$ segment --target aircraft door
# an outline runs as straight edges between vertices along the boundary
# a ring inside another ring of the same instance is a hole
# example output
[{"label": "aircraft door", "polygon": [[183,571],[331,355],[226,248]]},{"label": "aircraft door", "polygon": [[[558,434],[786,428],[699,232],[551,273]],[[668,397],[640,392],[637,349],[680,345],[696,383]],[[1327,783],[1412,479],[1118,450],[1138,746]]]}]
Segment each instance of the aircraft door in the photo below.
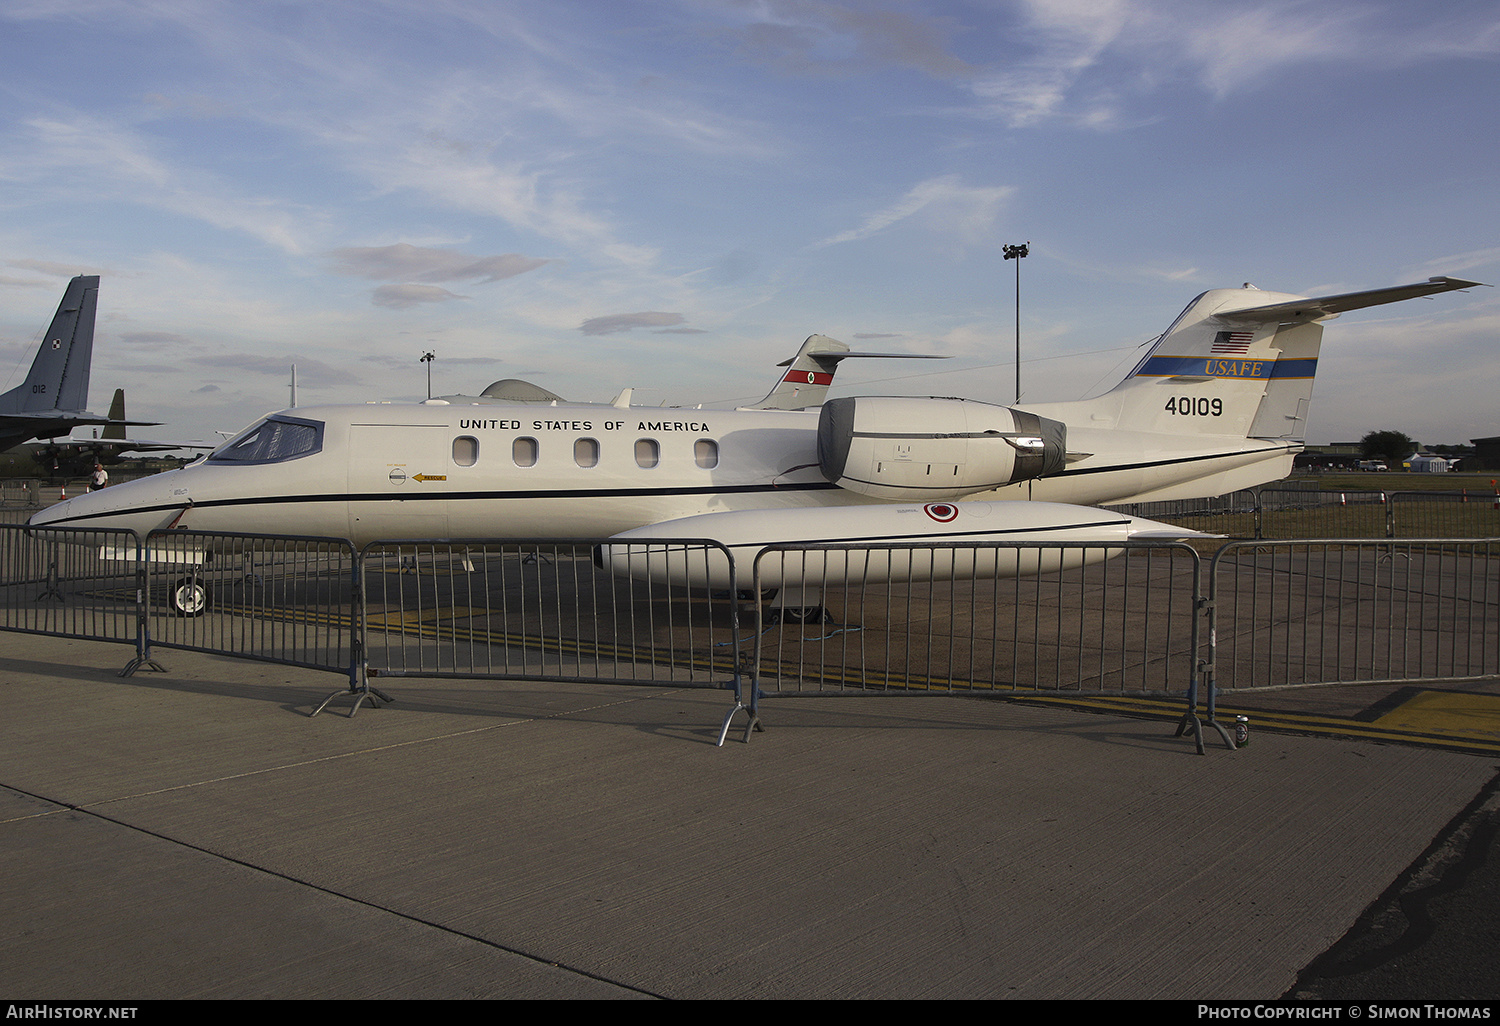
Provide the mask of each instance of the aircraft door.
[{"label": "aircraft door", "polygon": [[449,425],[425,425],[368,423],[351,425],[348,470],[350,536],[358,545],[379,539],[439,538],[448,536]]}]

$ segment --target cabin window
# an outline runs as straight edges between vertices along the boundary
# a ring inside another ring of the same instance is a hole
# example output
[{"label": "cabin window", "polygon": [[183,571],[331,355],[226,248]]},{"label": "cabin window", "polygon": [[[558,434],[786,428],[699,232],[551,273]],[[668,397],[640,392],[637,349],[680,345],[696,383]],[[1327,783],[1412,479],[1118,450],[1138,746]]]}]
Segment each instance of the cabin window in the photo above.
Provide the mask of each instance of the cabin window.
[{"label": "cabin window", "polygon": [[644,469],[651,469],[658,465],[660,457],[660,451],[659,444],[656,440],[643,438],[636,441],[635,446],[635,456],[638,466]]},{"label": "cabin window", "polygon": [[535,438],[525,437],[517,437],[513,443],[513,460],[518,467],[527,468],[535,466],[538,460],[538,443]]},{"label": "cabin window", "polygon": [[574,444],[574,458],[578,466],[582,468],[592,468],[598,465],[600,454],[600,449],[598,441],[592,438],[578,438]]},{"label": "cabin window", "polygon": [[698,439],[694,445],[695,460],[697,467],[705,469],[713,469],[717,467],[719,460],[719,452],[717,442],[710,439]]},{"label": "cabin window", "polygon": [[283,462],[308,456],[322,450],[324,423],[274,415],[261,421],[207,457],[211,463],[262,464]]},{"label": "cabin window", "polygon": [[474,466],[477,461],[478,443],[477,438],[470,436],[457,436],[453,442],[452,453],[453,461],[457,466],[466,467]]}]

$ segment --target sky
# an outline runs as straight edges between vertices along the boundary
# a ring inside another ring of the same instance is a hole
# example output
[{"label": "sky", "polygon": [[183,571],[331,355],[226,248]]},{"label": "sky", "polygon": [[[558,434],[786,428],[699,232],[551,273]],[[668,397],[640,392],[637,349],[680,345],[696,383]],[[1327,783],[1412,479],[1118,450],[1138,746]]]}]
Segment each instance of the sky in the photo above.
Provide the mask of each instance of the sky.
[{"label": "sky", "polygon": [[[729,406],[760,399],[805,337],[824,333],[866,351],[944,354],[951,360],[845,363],[830,394],[912,394],[1015,401],[1018,262],[1003,260],[1004,245],[1031,243],[1018,271],[1022,401],[1074,400],[1106,391],[1198,292],[1250,282],[1269,290],[1319,296],[1449,276],[1500,282],[1500,3],[1253,0],[421,0],[0,0],[0,391],[20,383],[69,276],[102,276],[90,406],[99,412],[123,386],[131,418],[163,422],[149,437],[212,438],[289,404],[290,367],[296,364],[299,404],[424,399],[426,394],[475,393],[499,378],[524,378],[572,400],[607,401],[629,386],[636,404]],[[1342,315],[1327,326],[1307,436],[1315,444],[1396,429],[1431,445],[1500,435],[1500,288],[1482,288]]]}]

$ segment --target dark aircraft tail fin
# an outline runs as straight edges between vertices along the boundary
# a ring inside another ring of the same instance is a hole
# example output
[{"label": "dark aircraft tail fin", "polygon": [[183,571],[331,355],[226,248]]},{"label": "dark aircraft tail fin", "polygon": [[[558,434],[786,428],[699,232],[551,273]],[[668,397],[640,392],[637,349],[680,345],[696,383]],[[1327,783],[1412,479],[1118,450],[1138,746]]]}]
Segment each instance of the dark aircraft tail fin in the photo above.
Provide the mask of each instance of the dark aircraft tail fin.
[{"label": "dark aircraft tail fin", "polygon": [[106,440],[122,440],[126,439],[125,424],[125,405],[123,389],[116,389],[107,415],[111,423],[104,426],[100,434],[100,438]]},{"label": "dark aircraft tail fin", "polygon": [[100,277],[93,275],[74,277],[70,282],[23,384],[0,396],[0,412],[15,413],[61,410],[84,410],[87,403],[98,290]]}]

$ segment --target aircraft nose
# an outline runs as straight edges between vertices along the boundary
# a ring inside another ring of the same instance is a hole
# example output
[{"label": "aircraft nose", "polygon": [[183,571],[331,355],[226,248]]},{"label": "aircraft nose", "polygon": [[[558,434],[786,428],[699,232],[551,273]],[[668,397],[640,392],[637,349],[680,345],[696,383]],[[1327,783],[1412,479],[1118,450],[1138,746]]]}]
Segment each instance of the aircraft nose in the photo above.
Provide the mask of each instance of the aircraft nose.
[{"label": "aircraft nose", "polygon": [[142,534],[157,528],[168,526],[187,503],[185,496],[174,496],[168,473],[112,486],[64,500],[32,515],[27,522],[31,527],[67,527],[134,530]]}]

